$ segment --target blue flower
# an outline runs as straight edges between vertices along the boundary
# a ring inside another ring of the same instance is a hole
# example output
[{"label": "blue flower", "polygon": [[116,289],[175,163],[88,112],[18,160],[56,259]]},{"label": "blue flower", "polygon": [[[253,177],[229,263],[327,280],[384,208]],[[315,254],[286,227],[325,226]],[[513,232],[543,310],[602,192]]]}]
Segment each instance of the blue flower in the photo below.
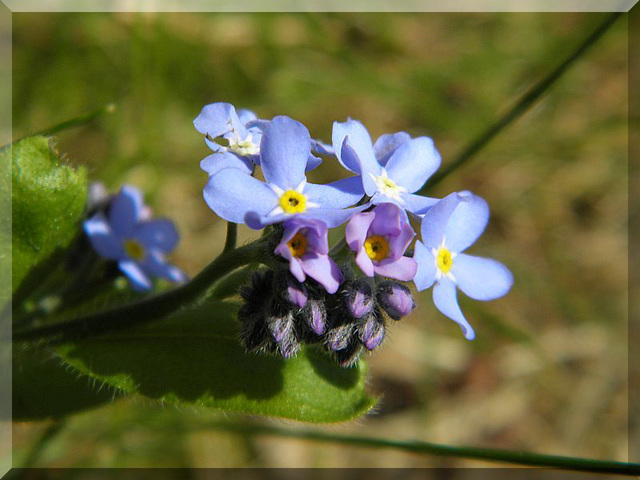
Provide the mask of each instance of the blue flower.
[{"label": "blue flower", "polygon": [[431,139],[427,137],[412,138],[405,132],[382,135],[373,146],[371,138],[365,127],[359,121],[349,120],[343,123],[333,122],[333,146],[339,161],[344,167],[360,176],[363,192],[370,197],[373,204],[386,203],[394,203],[405,210],[421,215],[438,200],[414,194],[440,166],[441,158]]},{"label": "blue flower", "polygon": [[360,201],[362,195],[358,177],[343,179],[327,185],[317,185],[306,182],[305,170],[311,147],[311,139],[307,128],[299,122],[285,116],[277,116],[265,127],[260,145],[262,173],[266,181],[262,182],[243,170],[235,168],[225,168],[212,175],[204,189],[204,198],[209,207],[219,216],[228,221],[236,223],[246,223],[250,228],[259,229],[269,224],[278,223],[296,215],[323,220],[330,229],[344,222],[359,209],[342,210]]},{"label": "blue flower", "polygon": [[119,268],[129,279],[133,288],[138,291],[152,289],[151,277],[161,277],[174,282],[186,281],[186,275],[178,268],[167,263],[165,255],[175,248],[179,240],[179,235],[172,221],[165,219],[150,220],[149,208],[144,206],[140,191],[130,186],[123,186],[119,193],[111,200],[107,215],[100,212],[84,222],[83,228],[96,252],[103,258],[117,262]]},{"label": "blue flower", "polygon": [[[195,128],[201,133],[205,134],[205,142],[215,153],[201,161],[200,167],[211,176],[224,168],[237,168],[251,173],[256,165],[260,165],[260,145],[263,131],[270,121],[258,119],[255,113],[243,109],[236,111],[235,107],[228,103],[220,102],[206,105],[194,121]],[[306,169],[311,171],[321,163],[321,159],[309,153]],[[321,148],[322,144],[318,142],[318,152],[327,153]]]},{"label": "blue flower", "polygon": [[489,216],[489,207],[483,199],[468,192],[451,193],[428,210],[422,219],[421,230],[422,242],[416,241],[414,257],[418,264],[418,269],[414,279],[417,288],[420,292],[434,285],[433,298],[436,307],[445,315],[460,325],[466,338],[471,341],[475,336],[474,331],[460,310],[456,295],[456,287],[460,288],[467,296],[477,300],[492,300],[505,295],[510,289],[513,283],[513,276],[503,264],[494,260],[461,253],[476,241],[486,227]]}]

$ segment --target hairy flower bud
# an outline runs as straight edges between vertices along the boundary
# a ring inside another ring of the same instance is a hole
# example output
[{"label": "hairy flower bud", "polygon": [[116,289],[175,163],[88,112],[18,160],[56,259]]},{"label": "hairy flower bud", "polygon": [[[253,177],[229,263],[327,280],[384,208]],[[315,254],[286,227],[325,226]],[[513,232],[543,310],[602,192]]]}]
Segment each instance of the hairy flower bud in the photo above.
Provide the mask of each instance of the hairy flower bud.
[{"label": "hairy flower bud", "polygon": [[361,321],[357,328],[358,332],[358,336],[364,347],[371,351],[378,347],[383,341],[385,333],[385,327],[384,322],[380,314],[375,309],[370,315]]},{"label": "hairy flower bud", "polygon": [[314,299],[310,299],[305,307],[302,311],[302,319],[312,332],[317,335],[321,335],[325,332],[327,324],[327,313],[326,308],[323,302]]},{"label": "hairy flower bud", "polygon": [[343,367],[349,367],[355,364],[363,351],[362,347],[358,341],[352,340],[347,346],[346,348],[334,352],[334,356],[339,364]]},{"label": "hairy flower bud", "polygon": [[349,312],[353,318],[360,319],[367,315],[372,311],[374,304],[374,299],[372,289],[370,283],[364,279],[358,279],[345,286],[346,305]]},{"label": "hairy flower bud", "polygon": [[334,351],[342,350],[348,347],[355,332],[355,327],[353,323],[346,323],[330,329],[325,336],[325,344],[329,350]]},{"label": "hairy flower bud", "polygon": [[397,282],[389,281],[384,281],[379,284],[377,294],[377,299],[380,305],[384,310],[392,319],[397,320],[410,314],[415,307],[415,303],[412,295],[409,289],[405,286]]},{"label": "hairy flower bud", "polygon": [[295,306],[300,308],[304,308],[307,303],[308,299],[308,293],[306,287],[301,283],[296,280],[291,276],[287,274],[286,286],[283,293],[284,298],[290,305]]}]

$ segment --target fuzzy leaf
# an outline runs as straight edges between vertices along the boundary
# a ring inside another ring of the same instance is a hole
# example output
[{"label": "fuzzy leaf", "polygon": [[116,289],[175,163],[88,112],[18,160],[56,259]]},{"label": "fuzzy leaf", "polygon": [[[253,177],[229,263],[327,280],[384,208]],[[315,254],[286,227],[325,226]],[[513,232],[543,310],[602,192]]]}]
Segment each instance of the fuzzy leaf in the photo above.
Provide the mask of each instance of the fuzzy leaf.
[{"label": "fuzzy leaf", "polygon": [[61,165],[59,158],[50,146],[50,139],[40,136],[22,139],[3,152],[0,161],[6,162],[11,154],[12,164],[12,258],[13,262],[12,271],[13,293],[19,290],[30,290],[56,262],[56,257],[71,241],[78,232],[86,199],[86,175],[84,169],[75,170],[68,166]]},{"label": "fuzzy leaf", "polygon": [[59,347],[58,351],[69,364],[85,374],[128,393],[137,393],[163,402],[184,404],[252,414],[285,418],[314,423],[329,423],[349,420],[365,414],[376,401],[365,393],[365,363],[361,362],[359,368],[343,369],[321,351],[307,347],[296,357],[286,361],[281,358],[246,353],[239,342],[237,334],[236,305],[229,303],[209,302],[175,315],[152,326],[137,327]]},{"label": "fuzzy leaf", "polygon": [[68,414],[94,407],[110,402],[121,394],[111,387],[84,375],[67,365],[50,350],[27,350],[18,352],[14,351],[13,362],[12,396],[13,406],[12,416],[14,421],[24,421],[63,417]]}]

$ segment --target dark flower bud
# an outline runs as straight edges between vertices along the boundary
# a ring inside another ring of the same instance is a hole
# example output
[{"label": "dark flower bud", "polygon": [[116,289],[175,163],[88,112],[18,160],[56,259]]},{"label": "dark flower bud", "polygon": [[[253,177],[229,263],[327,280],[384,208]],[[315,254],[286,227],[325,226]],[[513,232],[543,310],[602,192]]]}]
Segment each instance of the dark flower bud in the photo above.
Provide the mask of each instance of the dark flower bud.
[{"label": "dark flower bud", "polygon": [[360,356],[362,352],[362,348],[360,344],[356,341],[351,341],[348,346],[344,349],[333,352],[338,363],[343,367],[349,367],[355,364]]},{"label": "dark flower bud", "polygon": [[239,309],[238,316],[241,323],[240,330],[240,338],[242,343],[248,351],[256,350],[267,347],[272,341],[263,317],[259,314],[250,311],[250,307],[246,304]]},{"label": "dark flower bud", "polygon": [[374,303],[373,293],[370,283],[364,279],[358,279],[345,286],[346,303],[348,311],[354,318],[359,319],[369,314],[372,310]]},{"label": "dark flower bud", "polygon": [[358,325],[358,336],[363,345],[370,351],[378,347],[383,341],[385,333],[385,327],[384,322],[380,315],[374,311]]},{"label": "dark flower bud", "polygon": [[325,336],[325,344],[328,349],[332,351],[337,351],[345,349],[348,347],[354,335],[355,326],[351,323],[346,323],[330,329]]},{"label": "dark flower bud", "polygon": [[415,307],[414,299],[409,289],[405,286],[397,282],[389,281],[384,281],[379,284],[377,294],[377,299],[380,305],[384,310],[392,319],[397,320],[410,314]]},{"label": "dark flower bud", "polygon": [[296,306],[300,308],[304,308],[307,303],[308,299],[308,293],[306,287],[302,284],[293,278],[288,276],[284,293],[284,298],[287,302],[293,306]]},{"label": "dark flower bud", "polygon": [[312,299],[307,302],[307,304],[302,312],[302,317],[305,323],[314,334],[318,335],[322,335],[325,331],[327,324],[327,313],[326,308],[323,302]]},{"label": "dark flower bud", "polygon": [[293,333],[293,317],[289,311],[285,314],[280,316],[274,316],[269,318],[267,322],[269,331],[273,340],[277,343],[282,342],[285,338]]}]

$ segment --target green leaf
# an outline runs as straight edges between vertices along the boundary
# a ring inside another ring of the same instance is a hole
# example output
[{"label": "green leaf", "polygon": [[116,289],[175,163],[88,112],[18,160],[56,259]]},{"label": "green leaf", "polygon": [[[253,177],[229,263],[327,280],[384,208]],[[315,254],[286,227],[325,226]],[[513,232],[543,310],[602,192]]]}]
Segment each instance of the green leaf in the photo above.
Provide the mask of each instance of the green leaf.
[{"label": "green leaf", "polygon": [[49,350],[22,350],[17,353],[14,348],[13,363],[12,396],[13,406],[12,416],[14,421],[40,420],[46,418],[58,418],[79,411],[98,406],[109,402],[120,395],[118,391],[111,387],[82,374],[63,362],[55,353]]},{"label": "green leaf", "polygon": [[7,162],[10,154],[12,158],[12,214],[13,294],[19,289],[29,291],[42,280],[45,275],[58,261],[60,254],[78,232],[86,200],[86,174],[83,168],[75,170],[68,166],[61,165],[60,160],[52,148],[48,137],[37,136],[21,140],[1,153],[0,161]]},{"label": "green leaf", "polygon": [[129,393],[137,393],[163,402],[184,404],[259,415],[279,417],[317,423],[341,422],[355,418],[367,412],[376,401],[364,391],[366,367],[363,361],[358,368],[343,369],[319,350],[307,347],[293,359],[287,360],[277,357],[246,353],[239,342],[237,334],[236,305],[222,302],[209,302],[179,313],[151,326],[131,328],[59,347],[58,351],[69,364],[91,377]]}]

